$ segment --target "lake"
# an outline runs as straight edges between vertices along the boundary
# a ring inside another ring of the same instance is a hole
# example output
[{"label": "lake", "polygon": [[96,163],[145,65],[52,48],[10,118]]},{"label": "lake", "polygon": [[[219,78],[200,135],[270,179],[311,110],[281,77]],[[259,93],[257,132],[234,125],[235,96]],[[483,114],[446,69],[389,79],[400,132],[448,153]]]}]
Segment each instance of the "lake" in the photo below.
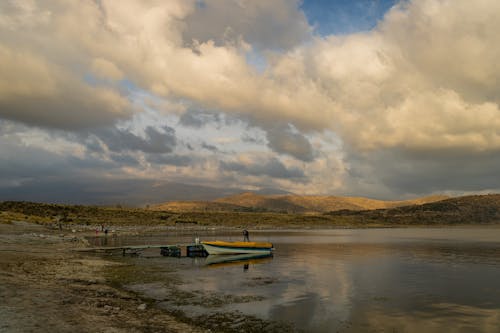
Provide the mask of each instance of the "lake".
[{"label": "lake", "polygon": [[[139,268],[141,272],[152,272],[145,281],[136,281],[128,287],[157,301],[160,306],[179,309],[192,316],[216,312],[235,312],[266,320],[288,322],[298,329],[311,332],[500,332],[500,227],[462,227],[453,228],[340,229],[285,231],[254,231],[250,233],[251,240],[272,242],[276,248],[273,257],[214,264],[213,258],[178,258],[162,257],[155,251],[147,251],[144,256],[122,259]],[[118,239],[121,244],[140,243],[180,243],[193,241],[194,233],[167,232],[147,237],[131,237]],[[212,231],[196,233],[204,240],[241,240],[242,236],[238,233]],[[172,276],[175,276],[176,295],[171,294]],[[186,295],[187,302],[174,301],[180,295]]]}]

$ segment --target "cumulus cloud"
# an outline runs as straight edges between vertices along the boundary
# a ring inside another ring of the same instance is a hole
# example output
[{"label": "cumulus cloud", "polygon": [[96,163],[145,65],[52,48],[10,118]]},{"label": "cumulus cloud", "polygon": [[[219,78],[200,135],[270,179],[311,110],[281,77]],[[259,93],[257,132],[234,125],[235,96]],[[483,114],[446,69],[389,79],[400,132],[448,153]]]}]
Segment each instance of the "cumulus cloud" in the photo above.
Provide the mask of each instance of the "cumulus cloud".
[{"label": "cumulus cloud", "polygon": [[230,43],[236,43],[241,39],[258,49],[289,49],[303,42],[309,38],[312,31],[303,12],[298,10],[299,0],[276,0],[272,1],[260,0],[245,0],[241,1],[229,0],[202,0],[197,2],[196,9],[187,16],[184,21],[186,25],[183,31],[183,39],[188,42],[195,40],[202,43],[212,40],[218,45],[224,45]]},{"label": "cumulus cloud", "polygon": [[58,29],[64,30],[59,19],[64,20],[48,8],[39,8],[37,3],[28,1],[12,2],[5,1],[0,4],[0,64],[0,117],[24,122],[31,125],[70,129],[110,124],[117,120],[130,117],[133,111],[131,104],[119,91],[111,87],[94,85],[85,81],[83,73],[76,70],[85,54],[74,54],[76,45],[69,40],[58,40]]},{"label": "cumulus cloud", "polygon": [[[345,168],[366,187],[401,191],[399,183],[420,192],[417,186],[402,181],[406,176],[384,178],[391,159],[404,170],[407,163],[413,163],[430,173],[442,174],[450,164],[438,157],[453,152],[456,163],[478,157],[485,167],[469,164],[478,171],[462,175],[483,184],[481,174],[489,176],[497,165],[493,157],[500,149],[500,48],[496,31],[500,31],[500,2],[493,0],[434,0],[404,1],[390,10],[372,31],[341,36],[313,37],[297,1],[223,1],[157,0],[117,2],[108,0],[71,2],[54,0],[45,2],[21,1],[1,2],[0,10],[0,117],[39,127],[50,127],[83,133],[88,150],[96,154],[111,152],[116,160],[130,153],[162,154],[165,159],[178,146],[174,129],[143,125],[144,133],[116,128],[118,121],[130,118],[139,106],[150,109],[146,102],[133,104],[130,90],[141,91],[153,99],[183,101],[237,117],[265,131],[269,150],[284,155],[267,168],[274,171],[258,170],[267,176],[286,174],[278,165],[289,155],[298,161],[287,162],[286,171],[304,162],[318,174],[326,175],[330,164],[324,146],[318,148],[310,142],[327,131],[334,131],[341,140]],[[180,125],[199,128],[206,119],[188,111],[180,104],[161,113],[182,114]],[[254,164],[224,161],[226,172],[256,174]],[[246,61],[252,52],[260,52],[267,65],[264,71],[258,71]],[[219,164],[212,160],[204,164],[213,180]],[[436,188],[452,188],[451,182],[435,180]],[[421,151],[436,156],[435,160],[424,159]],[[301,179],[298,171],[287,175],[291,179]],[[363,163],[374,163],[372,168],[362,169]],[[230,14],[221,18],[221,7]],[[205,142],[202,147],[217,152]],[[381,182],[371,183],[380,174]],[[340,188],[336,177],[331,183]],[[346,177],[343,185],[353,184]]]},{"label": "cumulus cloud", "polygon": [[[80,121],[91,120],[92,110],[103,119],[126,115],[127,103],[113,88],[93,86],[77,80],[78,84],[68,78],[82,73],[68,73],[68,64],[77,64],[111,78],[125,76],[143,88],[164,96],[175,96],[191,99],[208,107],[245,116],[259,123],[286,119],[300,130],[309,132],[330,129],[338,132],[347,143],[362,149],[371,149],[379,147],[399,147],[418,148],[422,146],[470,148],[480,142],[481,149],[497,149],[500,141],[496,135],[498,114],[498,86],[500,71],[497,61],[500,51],[497,42],[499,4],[494,0],[420,1],[405,2],[391,10],[380,24],[370,32],[322,38],[269,57],[269,69],[260,75],[246,62],[244,45],[217,44],[210,36],[189,47],[185,46],[186,34],[194,34],[195,24],[188,19],[206,15],[205,31],[217,35],[224,25],[237,25],[231,22],[223,23],[213,17],[221,6],[237,11],[246,6],[252,26],[261,18],[282,13],[285,21],[301,14],[295,2],[240,2],[216,1],[200,5],[193,1],[131,1],[118,6],[112,1],[70,4],[56,1],[43,7],[21,6],[0,19],[7,32],[2,34],[3,68],[16,68],[20,78],[3,82],[4,87],[11,81],[10,88],[3,89],[2,115],[24,121],[54,122],[74,114],[86,114]],[[42,33],[57,32],[56,38],[43,37],[55,51],[34,55],[36,31],[20,34],[21,42],[28,50],[21,52],[8,35],[15,28],[21,31],[27,28],[40,28]],[[265,41],[266,34],[256,33],[254,44]],[[430,115],[440,124],[436,126],[421,120]],[[469,123],[472,114],[479,119],[465,129],[458,124]],[[36,101],[49,102],[46,112],[34,112],[44,105]],[[39,20],[29,21],[30,14],[43,14]],[[64,42],[71,46],[70,51],[60,51]],[[403,133],[412,128],[412,141]],[[31,82],[43,82],[36,91]],[[73,98],[61,105],[62,97]],[[280,38],[279,28],[272,38]],[[80,24],[68,27],[70,20]],[[240,26],[243,35],[249,27]],[[26,62],[26,71],[19,67]],[[53,113],[61,117],[47,117]]]},{"label": "cumulus cloud", "polygon": [[338,105],[332,108],[338,120],[332,127],[341,134],[343,139],[359,149],[371,149],[389,147],[404,147],[408,149],[447,149],[452,148],[492,150],[498,148],[498,100],[498,78],[500,74],[494,60],[499,54],[500,50],[494,42],[496,38],[492,32],[498,29],[498,18],[494,13],[499,13],[498,3],[493,1],[481,1],[473,3],[466,1],[412,1],[393,8],[386,16],[383,22],[372,32],[341,37],[331,37],[320,41],[312,48],[308,50],[304,62],[312,64],[312,73],[327,87],[327,93]]},{"label": "cumulus cloud", "polygon": [[108,88],[93,86],[86,84],[63,69],[55,65],[46,62],[35,55],[27,52],[15,51],[2,46],[0,41],[0,90],[0,116],[5,118],[24,122],[28,124],[51,127],[70,129],[110,124],[117,120],[129,117],[132,113],[132,107],[128,100],[118,92]]}]

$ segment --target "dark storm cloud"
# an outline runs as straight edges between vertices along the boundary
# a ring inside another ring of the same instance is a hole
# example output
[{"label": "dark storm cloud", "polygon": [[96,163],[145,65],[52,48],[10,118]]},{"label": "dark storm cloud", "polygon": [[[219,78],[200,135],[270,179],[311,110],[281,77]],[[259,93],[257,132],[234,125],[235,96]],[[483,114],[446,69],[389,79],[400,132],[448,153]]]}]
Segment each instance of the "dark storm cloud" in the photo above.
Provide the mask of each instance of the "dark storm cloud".
[{"label": "dark storm cloud", "polygon": [[177,183],[168,183],[158,184],[155,180],[145,179],[108,179],[97,176],[90,176],[79,178],[62,177],[55,179],[42,178],[29,180],[18,186],[8,188],[0,186],[0,201],[16,200],[73,204],[95,204],[99,205],[114,204],[123,204],[137,206],[174,200],[210,200],[241,192],[241,189],[223,189]]},{"label": "dark storm cloud", "polygon": [[244,175],[261,176],[267,176],[275,178],[284,179],[302,179],[306,177],[303,171],[297,168],[288,168],[276,158],[272,158],[262,163],[245,164],[236,162],[225,162],[223,160],[220,164],[222,170],[236,172]]},{"label": "dark storm cloud", "polygon": [[305,162],[310,162],[314,159],[312,146],[306,137],[300,133],[294,130],[289,126],[277,126],[275,127],[266,129],[268,142],[268,147],[274,151],[281,154],[287,154]]},{"label": "dark storm cloud", "polygon": [[115,163],[89,156],[86,156],[82,158],[70,155],[66,156],[60,155],[43,149],[30,147],[24,147],[16,143],[5,141],[0,144],[0,176],[0,184],[18,184],[31,181],[38,179],[47,179],[56,180],[63,177],[73,178],[79,178],[82,174],[89,173],[93,173],[108,172],[118,167]]},{"label": "dark storm cloud", "polygon": [[350,165],[350,169],[347,188],[354,193],[365,193],[381,197],[381,193],[386,193],[388,197],[394,198],[394,195],[423,195],[435,192],[455,191],[456,192],[479,191],[487,189],[495,190],[500,188],[500,177],[497,176],[500,169],[500,152],[491,152],[473,153],[457,150],[415,151],[391,150],[387,149],[364,154],[355,153],[351,152],[347,157]]},{"label": "dark storm cloud", "polygon": [[109,128],[93,131],[92,134],[99,138],[108,148],[109,150],[114,152],[133,151],[141,151],[145,153],[169,153],[173,151],[177,143],[174,129],[165,125],[159,129],[148,125],[145,130],[145,138],[144,138],[129,131],[116,128]]},{"label": "dark storm cloud", "polygon": [[[17,138],[10,136],[0,136],[0,201],[13,200],[81,204],[117,204],[140,205],[174,200],[210,200],[242,191],[227,187],[223,189],[166,182],[162,183],[152,179],[131,179],[120,169],[124,166],[136,166],[138,162],[134,157],[125,153],[94,157],[94,153],[85,155],[81,157],[72,155],[62,155],[42,148],[25,146]],[[161,156],[170,163],[185,164],[189,159],[182,156],[164,156],[150,153],[149,157]],[[0,134],[11,132],[8,128],[0,126]],[[113,174],[113,178],[108,177]]]}]

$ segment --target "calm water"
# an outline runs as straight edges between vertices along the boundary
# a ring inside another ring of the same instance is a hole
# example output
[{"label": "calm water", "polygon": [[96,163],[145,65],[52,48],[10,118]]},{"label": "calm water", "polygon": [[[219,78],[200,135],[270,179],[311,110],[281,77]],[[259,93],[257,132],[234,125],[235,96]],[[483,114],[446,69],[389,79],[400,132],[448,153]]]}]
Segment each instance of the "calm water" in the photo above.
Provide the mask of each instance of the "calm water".
[{"label": "calm water", "polygon": [[[125,259],[144,268],[171,274],[168,270],[175,266],[175,273],[182,281],[181,290],[212,295],[256,296],[256,300],[230,304],[215,308],[190,304],[178,306],[182,310],[194,314],[213,311],[236,310],[265,319],[286,321],[307,332],[365,331],[372,332],[500,332],[500,228],[452,228],[440,229],[409,228],[405,229],[379,229],[251,232],[252,240],[273,242],[276,249],[273,257],[222,264],[208,265],[208,259],[164,258],[152,251],[149,257]],[[167,234],[159,236],[123,239],[124,243],[166,243],[190,241],[194,235],[184,234]],[[160,280],[133,286],[135,289],[159,300],[168,299],[166,288],[161,288],[161,277]],[[240,240],[240,235],[200,234],[202,239]]]}]

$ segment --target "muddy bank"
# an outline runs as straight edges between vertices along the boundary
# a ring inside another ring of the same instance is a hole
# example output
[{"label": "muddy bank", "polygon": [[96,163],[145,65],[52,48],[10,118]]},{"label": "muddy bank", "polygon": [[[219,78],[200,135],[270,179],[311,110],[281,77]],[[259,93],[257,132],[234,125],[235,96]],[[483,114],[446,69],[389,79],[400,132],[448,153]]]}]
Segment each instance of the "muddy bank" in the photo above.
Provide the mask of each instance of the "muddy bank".
[{"label": "muddy bank", "polygon": [[0,308],[0,332],[202,332],[207,331],[180,321],[166,312],[148,303],[147,299],[142,299],[132,292],[124,290],[110,283],[106,276],[108,269],[122,264],[116,262],[75,252],[73,249],[86,246],[85,240],[71,234],[62,234],[38,225],[23,223],[0,224]]}]

